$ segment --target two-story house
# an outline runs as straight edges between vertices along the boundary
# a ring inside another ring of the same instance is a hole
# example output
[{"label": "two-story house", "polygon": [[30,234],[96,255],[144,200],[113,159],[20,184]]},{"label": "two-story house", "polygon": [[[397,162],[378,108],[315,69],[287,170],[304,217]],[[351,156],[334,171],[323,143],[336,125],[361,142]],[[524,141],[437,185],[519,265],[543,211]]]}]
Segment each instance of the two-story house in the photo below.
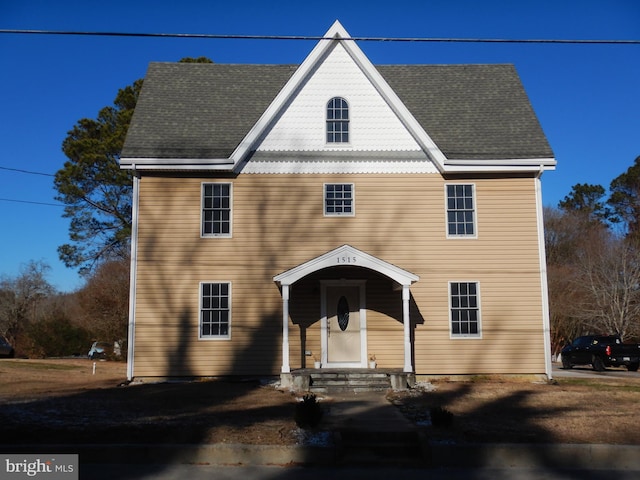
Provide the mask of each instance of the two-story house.
[{"label": "two-story house", "polygon": [[513,65],[373,65],[337,21],[300,65],[153,63],[149,67],[119,163],[135,173],[133,195],[132,271],[128,377],[177,377],[284,374],[302,368],[368,368],[373,355],[379,368],[399,369],[419,375],[513,374],[551,375],[540,175],[555,168],[555,159]]}]

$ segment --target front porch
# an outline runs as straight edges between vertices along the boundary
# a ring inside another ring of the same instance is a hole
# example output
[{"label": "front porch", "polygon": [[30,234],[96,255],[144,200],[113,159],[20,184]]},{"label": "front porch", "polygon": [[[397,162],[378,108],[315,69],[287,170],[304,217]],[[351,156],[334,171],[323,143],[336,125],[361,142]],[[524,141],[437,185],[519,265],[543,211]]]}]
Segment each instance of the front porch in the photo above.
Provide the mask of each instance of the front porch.
[{"label": "front porch", "polygon": [[395,390],[405,390],[415,385],[415,373],[405,372],[401,369],[385,369],[381,368],[369,369],[356,368],[352,369],[339,368],[333,369],[321,369],[303,368],[294,370],[288,373],[281,373],[281,385],[286,388],[290,388],[299,391],[306,391],[316,393],[361,392]]},{"label": "front porch", "polygon": [[[301,356],[312,355],[324,368],[319,378],[335,374],[335,369],[354,369],[366,372],[371,352],[378,348],[394,351],[387,356],[394,357],[393,362],[386,361],[387,365],[404,365],[399,372],[405,374],[400,383],[414,372],[413,359],[412,328],[416,322],[411,321],[411,286],[420,277],[349,245],[344,245],[273,277],[274,281],[280,285],[282,298],[282,359],[281,374],[284,383],[288,381],[288,376],[297,365],[291,365],[290,327],[295,324],[299,329],[299,352]],[[394,344],[388,344],[389,337],[380,337],[381,318],[390,320],[401,327],[400,336],[396,335]],[[306,307],[318,301],[320,306],[318,314]],[[378,343],[369,343],[370,332],[378,333]],[[372,299],[367,292],[369,288],[378,289],[378,296]],[[397,380],[395,371],[389,370],[389,379]],[[379,316],[370,322],[368,315],[371,311]],[[296,289],[295,299],[291,298],[294,285],[299,285]],[[402,351],[401,363],[395,354]],[[304,357],[298,366],[305,368]],[[312,376],[306,373],[311,387]],[[304,387],[308,384],[303,380],[299,380]],[[381,281],[384,277],[386,283],[383,288]],[[303,377],[299,372],[294,377]],[[328,373],[327,366],[333,373]]]}]

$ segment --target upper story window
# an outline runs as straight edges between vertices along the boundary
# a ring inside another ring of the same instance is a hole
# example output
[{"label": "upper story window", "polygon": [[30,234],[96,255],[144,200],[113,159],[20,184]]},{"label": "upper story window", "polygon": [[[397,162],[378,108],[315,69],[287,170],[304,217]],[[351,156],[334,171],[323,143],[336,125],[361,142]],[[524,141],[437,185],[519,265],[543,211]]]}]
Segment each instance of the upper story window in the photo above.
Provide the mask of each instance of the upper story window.
[{"label": "upper story window", "polygon": [[451,184],[446,186],[447,216],[447,236],[452,237],[476,237],[475,212],[475,192],[474,185],[470,184]]},{"label": "upper story window", "polygon": [[231,237],[231,203],[232,183],[206,183],[202,185],[202,236],[216,236]]},{"label": "upper story window", "polygon": [[479,337],[481,333],[480,323],[479,287],[477,282],[450,282],[450,310],[451,332],[452,337]]},{"label": "upper story window", "polygon": [[349,108],[345,99],[340,97],[335,97],[330,100],[327,105],[326,126],[327,143],[349,143]]},{"label": "upper story window", "polygon": [[324,213],[328,216],[352,216],[355,214],[354,203],[354,184],[324,184]]}]

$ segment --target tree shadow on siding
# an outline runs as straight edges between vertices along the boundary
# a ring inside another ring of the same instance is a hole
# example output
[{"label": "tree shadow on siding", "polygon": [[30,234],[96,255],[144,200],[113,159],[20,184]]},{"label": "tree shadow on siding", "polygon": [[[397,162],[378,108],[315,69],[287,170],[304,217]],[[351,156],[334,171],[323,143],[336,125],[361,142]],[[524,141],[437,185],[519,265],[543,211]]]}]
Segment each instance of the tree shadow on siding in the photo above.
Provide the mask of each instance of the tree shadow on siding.
[{"label": "tree shadow on siding", "polygon": [[168,364],[167,373],[170,378],[177,377],[192,377],[194,374],[190,366],[190,361],[188,361],[191,352],[194,335],[192,322],[190,322],[190,318],[192,318],[192,314],[191,310],[185,307],[178,318],[178,338],[174,339],[167,339],[166,341],[169,346]]},{"label": "tree shadow on siding", "polygon": [[[279,360],[281,356],[282,334],[282,313],[274,311],[261,316],[260,321],[252,327],[248,327],[246,322],[242,328],[252,328],[251,332],[244,332],[247,339],[243,345],[234,348],[233,358],[230,375],[256,378],[273,376],[275,372],[280,372]],[[236,328],[240,328],[241,320],[235,319]]]}]

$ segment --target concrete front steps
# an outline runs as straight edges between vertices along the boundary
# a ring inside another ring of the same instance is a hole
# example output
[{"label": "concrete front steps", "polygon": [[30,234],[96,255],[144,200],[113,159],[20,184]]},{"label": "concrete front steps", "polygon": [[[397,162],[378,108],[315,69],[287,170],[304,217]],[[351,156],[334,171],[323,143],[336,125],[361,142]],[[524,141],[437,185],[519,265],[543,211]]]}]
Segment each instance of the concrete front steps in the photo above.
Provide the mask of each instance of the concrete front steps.
[{"label": "concrete front steps", "polygon": [[309,391],[316,393],[332,393],[349,391],[353,392],[378,391],[385,391],[391,388],[391,381],[389,375],[382,372],[376,372],[376,370],[359,372],[353,371],[322,371],[320,370],[311,374],[310,385]]},{"label": "concrete front steps", "polygon": [[411,373],[406,373],[399,369],[299,369],[288,374],[287,382],[296,390],[327,394],[347,392],[357,393],[362,392],[382,392],[390,389],[399,390],[405,390],[415,384],[415,375]]}]

